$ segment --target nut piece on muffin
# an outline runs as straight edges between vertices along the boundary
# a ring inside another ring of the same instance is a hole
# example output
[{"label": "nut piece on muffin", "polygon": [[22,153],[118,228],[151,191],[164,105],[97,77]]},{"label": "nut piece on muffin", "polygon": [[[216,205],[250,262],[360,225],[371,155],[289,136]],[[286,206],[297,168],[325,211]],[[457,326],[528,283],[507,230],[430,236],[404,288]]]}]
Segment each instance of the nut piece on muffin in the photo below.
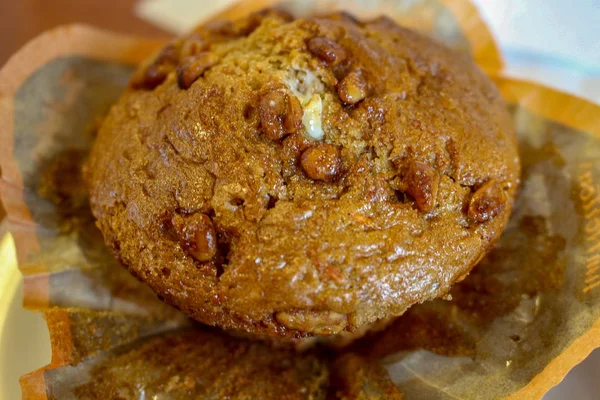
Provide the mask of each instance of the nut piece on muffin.
[{"label": "nut piece on muffin", "polygon": [[511,119],[496,87],[471,61],[424,36],[401,27],[386,18],[360,22],[344,13],[298,20],[280,11],[267,10],[238,21],[210,23],[169,44],[136,71],[128,88],[107,116],[96,140],[86,170],[93,213],[107,243],[124,266],[170,304],[202,323],[255,333],[296,338],[358,331],[381,319],[400,315],[411,305],[446,295],[452,284],[464,278],[501,234],[513,206],[520,172],[516,138]]}]

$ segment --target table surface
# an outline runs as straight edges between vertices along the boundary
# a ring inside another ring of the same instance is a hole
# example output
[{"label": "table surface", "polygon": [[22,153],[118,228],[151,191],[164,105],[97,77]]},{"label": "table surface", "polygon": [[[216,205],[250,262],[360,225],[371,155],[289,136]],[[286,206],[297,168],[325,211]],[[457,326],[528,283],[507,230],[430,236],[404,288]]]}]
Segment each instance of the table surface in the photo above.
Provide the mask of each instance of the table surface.
[{"label": "table surface", "polygon": [[26,42],[42,32],[60,25],[72,23],[85,23],[120,32],[159,37],[169,35],[155,26],[134,16],[134,7],[138,0],[1,0],[0,5],[0,31],[2,35],[2,40],[0,46],[0,65],[4,64],[10,56]]}]

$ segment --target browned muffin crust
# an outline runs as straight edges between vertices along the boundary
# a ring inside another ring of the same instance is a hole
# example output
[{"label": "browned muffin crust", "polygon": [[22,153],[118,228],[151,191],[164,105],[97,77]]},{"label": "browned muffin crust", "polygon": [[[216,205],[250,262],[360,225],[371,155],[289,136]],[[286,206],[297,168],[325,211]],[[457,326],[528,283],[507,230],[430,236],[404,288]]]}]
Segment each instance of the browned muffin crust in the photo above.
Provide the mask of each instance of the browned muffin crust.
[{"label": "browned muffin crust", "polygon": [[470,61],[431,40],[383,18],[361,23],[343,14],[296,20],[281,12],[266,11],[235,22],[211,23],[172,43],[137,70],[128,89],[106,117],[86,167],[92,208],[107,243],[131,273],[152,287],[160,297],[202,323],[258,333],[296,337],[352,331],[381,318],[402,314],[409,306],[446,294],[452,284],[465,276],[499,236],[509,217],[518,183],[519,164],[514,127],[496,88]]}]

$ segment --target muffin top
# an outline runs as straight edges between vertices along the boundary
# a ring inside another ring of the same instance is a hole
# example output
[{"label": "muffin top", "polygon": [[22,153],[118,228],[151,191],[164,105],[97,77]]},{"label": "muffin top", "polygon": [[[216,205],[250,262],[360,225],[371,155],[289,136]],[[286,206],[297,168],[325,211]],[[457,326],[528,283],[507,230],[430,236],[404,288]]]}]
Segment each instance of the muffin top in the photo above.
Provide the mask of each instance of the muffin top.
[{"label": "muffin top", "polygon": [[163,299],[202,323],[264,334],[299,337],[352,331],[379,319],[402,314],[410,305],[445,295],[453,283],[464,278],[502,232],[512,208],[519,177],[517,143],[511,119],[494,85],[470,60],[421,35],[401,27],[385,17],[363,23],[344,13],[298,20],[283,12],[268,10],[234,22],[212,22],[169,44],[137,69],[125,93],[111,109],[98,134],[85,171],[92,209],[106,242],[131,273],[146,283]]}]

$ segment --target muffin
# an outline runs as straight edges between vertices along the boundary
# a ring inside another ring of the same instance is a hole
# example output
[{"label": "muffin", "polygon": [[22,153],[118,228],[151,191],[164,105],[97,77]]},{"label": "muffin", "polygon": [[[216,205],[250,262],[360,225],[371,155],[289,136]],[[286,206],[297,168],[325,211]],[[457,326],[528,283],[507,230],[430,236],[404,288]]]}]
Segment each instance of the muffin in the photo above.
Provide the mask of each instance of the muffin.
[{"label": "muffin", "polygon": [[386,18],[362,22],[344,13],[298,20],[283,12],[270,10],[233,22],[212,22],[167,45],[135,72],[126,91],[109,112],[97,136],[85,170],[93,214],[108,246],[130,273],[150,286],[162,299],[201,323],[259,334],[297,338],[359,331],[379,320],[400,315],[411,305],[446,295],[452,284],[464,278],[500,235],[511,213],[519,179],[517,143],[511,119],[495,85],[467,58]]}]

